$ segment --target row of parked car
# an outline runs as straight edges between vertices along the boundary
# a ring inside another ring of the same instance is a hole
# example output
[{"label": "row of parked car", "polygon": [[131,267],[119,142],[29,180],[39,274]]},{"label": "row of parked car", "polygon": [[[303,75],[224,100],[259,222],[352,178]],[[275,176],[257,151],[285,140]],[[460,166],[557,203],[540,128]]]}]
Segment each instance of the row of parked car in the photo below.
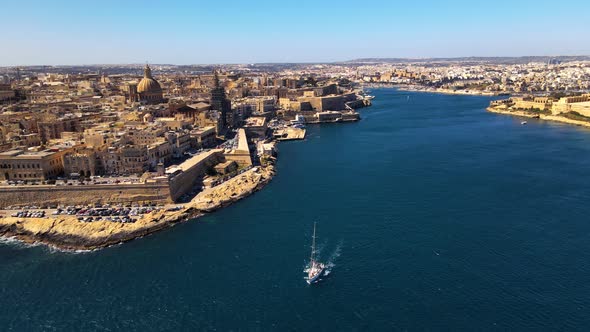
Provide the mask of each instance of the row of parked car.
[{"label": "row of parked car", "polygon": [[131,208],[115,207],[87,208],[75,207],[68,207],[64,209],[59,208],[51,214],[56,215],[66,215],[89,216],[137,216],[142,214],[146,214],[151,212],[160,210],[160,208],[154,207],[135,207]]},{"label": "row of parked car", "polygon": [[41,218],[45,217],[46,214],[45,211],[36,211],[22,210],[24,211],[19,211],[12,214],[11,215],[12,217],[27,218]]},{"label": "row of parked car", "polygon": [[107,221],[125,223],[135,223],[137,219],[126,216],[109,216],[105,217],[99,216],[94,217],[90,216],[79,216],[77,219],[82,222],[86,222],[101,221],[105,220]]}]

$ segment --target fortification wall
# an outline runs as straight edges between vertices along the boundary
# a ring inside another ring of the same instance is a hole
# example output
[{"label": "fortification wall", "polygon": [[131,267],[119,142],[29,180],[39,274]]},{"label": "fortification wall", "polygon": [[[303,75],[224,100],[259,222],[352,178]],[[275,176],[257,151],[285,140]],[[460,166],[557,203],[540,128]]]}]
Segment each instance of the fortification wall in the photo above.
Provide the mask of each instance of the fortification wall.
[{"label": "fortification wall", "polygon": [[[190,160],[185,167],[182,167],[184,171],[171,178],[169,186],[170,190],[170,196],[172,200],[176,201],[183,195],[192,191],[208,170],[224,160],[221,150],[212,151],[205,156],[195,157],[196,158],[201,158],[191,163]],[[180,166],[186,165],[184,164]]]},{"label": "fortification wall", "polygon": [[159,184],[130,184],[96,185],[54,186],[34,185],[11,187],[4,187],[0,188],[0,208],[17,205],[21,206],[28,205],[51,205],[55,204],[72,205],[82,205],[98,203],[122,203],[146,201],[157,202],[171,202],[170,189],[167,183]]}]

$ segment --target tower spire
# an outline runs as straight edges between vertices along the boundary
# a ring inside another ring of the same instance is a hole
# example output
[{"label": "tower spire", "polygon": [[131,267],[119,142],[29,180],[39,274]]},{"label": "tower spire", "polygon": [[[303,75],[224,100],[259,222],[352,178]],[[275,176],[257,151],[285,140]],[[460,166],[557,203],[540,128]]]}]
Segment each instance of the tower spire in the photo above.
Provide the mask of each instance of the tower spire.
[{"label": "tower spire", "polygon": [[220,87],[220,83],[218,75],[218,71],[216,69],[214,72],[214,78],[215,88],[219,88]]},{"label": "tower spire", "polygon": [[152,78],[151,69],[149,66],[149,65],[146,61],[146,65],[144,69],[144,77],[147,78]]}]

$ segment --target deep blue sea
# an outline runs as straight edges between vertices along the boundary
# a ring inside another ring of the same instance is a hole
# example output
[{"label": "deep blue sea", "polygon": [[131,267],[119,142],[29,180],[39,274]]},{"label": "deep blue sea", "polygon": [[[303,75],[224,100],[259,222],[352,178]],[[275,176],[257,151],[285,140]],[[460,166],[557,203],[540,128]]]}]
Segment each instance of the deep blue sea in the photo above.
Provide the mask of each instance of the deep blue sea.
[{"label": "deep blue sea", "polygon": [[[88,253],[66,253],[12,243],[0,244],[0,331],[178,331],[190,330],[247,331],[356,331],[391,330],[427,331],[584,330],[590,330],[590,129],[530,119],[522,126],[519,118],[485,112],[491,98],[404,92],[391,89],[374,89],[374,106],[361,110],[363,119],[358,123],[309,126],[306,140],[279,144],[278,174],[265,189],[223,210],[127,244]],[[320,257],[333,264],[329,275],[316,285],[307,285],[303,273],[309,254],[313,221],[318,223]]]}]

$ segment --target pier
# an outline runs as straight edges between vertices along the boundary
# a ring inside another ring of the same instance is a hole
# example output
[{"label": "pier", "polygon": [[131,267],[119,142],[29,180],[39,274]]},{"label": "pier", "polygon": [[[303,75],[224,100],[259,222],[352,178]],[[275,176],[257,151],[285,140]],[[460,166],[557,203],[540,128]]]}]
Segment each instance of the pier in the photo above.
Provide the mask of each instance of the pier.
[{"label": "pier", "polygon": [[286,128],[277,129],[274,133],[274,138],[279,141],[298,140],[303,140],[305,137],[306,133],[306,129],[300,128],[288,127],[284,127]]}]

